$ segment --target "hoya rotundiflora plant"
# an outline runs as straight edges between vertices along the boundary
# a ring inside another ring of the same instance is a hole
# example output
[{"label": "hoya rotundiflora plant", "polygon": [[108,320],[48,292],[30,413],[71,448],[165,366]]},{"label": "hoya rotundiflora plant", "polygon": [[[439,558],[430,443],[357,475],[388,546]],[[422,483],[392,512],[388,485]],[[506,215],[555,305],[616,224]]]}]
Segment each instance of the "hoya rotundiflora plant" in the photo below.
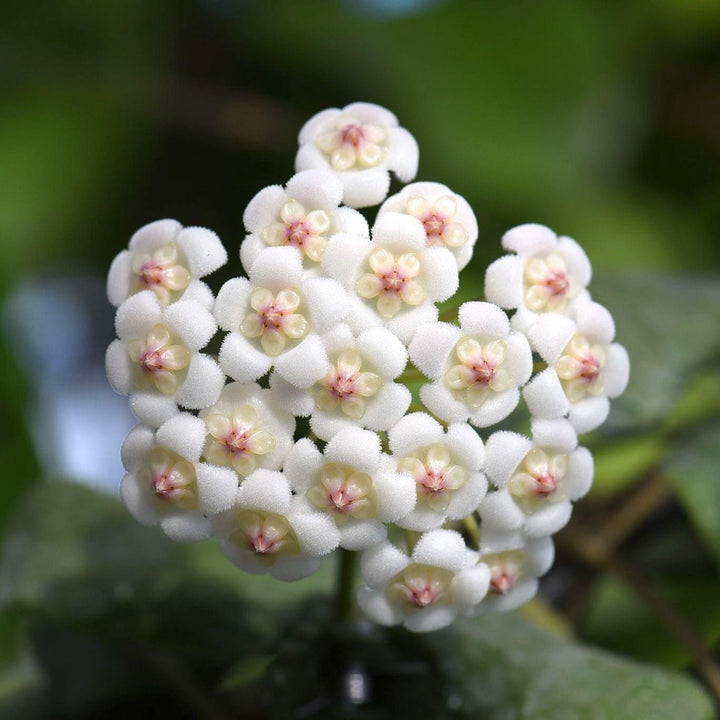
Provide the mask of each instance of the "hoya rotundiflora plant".
[{"label": "hoya rotundiflora plant", "polygon": [[[613,317],[588,292],[592,267],[578,243],[536,223],[514,227],[501,240],[507,254],[490,265],[485,276],[485,296],[459,305],[454,323],[440,318],[437,304],[453,298],[479,235],[477,221],[467,201],[438,182],[414,182],[388,198],[391,172],[404,184],[414,179],[418,163],[418,145],[390,111],[369,103],[317,113],[300,131],[295,173],[285,184],[264,188],[248,204],[243,218],[247,233],[239,248],[241,270],[214,293],[203,279],[227,262],[227,252],[214,232],[163,219],[140,228],[111,265],[107,295],[116,309],[116,338],[105,355],[107,374],[113,389],[127,396],[139,423],[124,442],[121,497],[138,522],[156,526],[179,543],[216,538],[228,559],[249,574],[267,573],[287,582],[315,573],[324,557],[338,551],[346,568],[358,552],[363,584],[356,592],[358,606],[374,622],[424,632],[448,625],[456,616],[510,610],[531,599],[553,561],[552,536],[569,521],[573,504],[589,491],[593,475],[593,458],[577,437],[604,423],[611,400],[623,392],[630,372],[627,352],[614,339]],[[526,435],[492,427],[509,417],[522,402],[532,418]],[[218,332],[221,340],[217,358],[203,351]],[[339,594],[356,590],[352,577],[345,571]],[[358,209],[379,206],[372,227]],[[407,387],[425,378],[415,397]]]}]

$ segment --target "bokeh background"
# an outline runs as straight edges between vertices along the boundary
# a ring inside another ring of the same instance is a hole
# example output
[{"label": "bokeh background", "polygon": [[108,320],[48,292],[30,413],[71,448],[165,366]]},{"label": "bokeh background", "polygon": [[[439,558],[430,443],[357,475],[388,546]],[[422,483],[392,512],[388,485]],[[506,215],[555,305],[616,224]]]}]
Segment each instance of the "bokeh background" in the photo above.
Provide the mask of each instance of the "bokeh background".
[{"label": "bokeh background", "polygon": [[[0,717],[383,717],[432,708],[431,717],[580,718],[711,718],[720,690],[716,649],[720,633],[720,4],[713,0],[519,0],[501,3],[488,0],[37,0],[5,0],[0,11],[0,340],[2,411],[0,506]],[[104,295],[105,270],[136,228],[162,216],[214,229],[228,248],[231,264],[214,276],[214,289],[238,270],[243,208],[260,188],[290,178],[299,127],[316,111],[357,100],[376,102],[391,109],[421,145],[419,179],[443,182],[471,202],[481,228],[475,258],[461,276],[462,298],[481,297],[485,266],[499,255],[503,231],[525,221],[541,222],[580,241],[596,268],[591,290],[616,316],[619,340],[631,351],[633,377],[604,429],[586,440],[597,456],[596,486],[558,539],[558,560],[538,599],[519,615],[463,626],[474,645],[468,650],[454,634],[411,642],[400,633],[347,638],[328,634],[323,615],[334,569],[289,587],[240,576],[214,548],[172,548],[156,531],[135,527],[114,498],[122,473],[118,447],[133,422],[124,400],[113,395],[104,380],[103,354],[113,335],[113,312]],[[349,667],[373,690],[357,703],[347,689]]]}]

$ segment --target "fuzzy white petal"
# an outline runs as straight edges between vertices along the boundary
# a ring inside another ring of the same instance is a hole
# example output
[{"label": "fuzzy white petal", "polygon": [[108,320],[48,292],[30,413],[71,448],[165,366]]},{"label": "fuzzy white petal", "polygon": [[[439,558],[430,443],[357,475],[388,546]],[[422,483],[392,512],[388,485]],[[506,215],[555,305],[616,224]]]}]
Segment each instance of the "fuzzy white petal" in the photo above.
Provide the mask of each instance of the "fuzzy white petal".
[{"label": "fuzzy white petal", "polygon": [[531,423],[533,440],[536,446],[552,448],[564,453],[572,453],[577,446],[577,434],[570,423],[565,418],[555,419],[550,419],[534,418]]},{"label": "fuzzy white petal", "polygon": [[510,325],[506,313],[496,305],[488,302],[473,301],[462,304],[458,311],[458,317],[463,335],[470,335],[482,341],[507,337],[510,331]]},{"label": "fuzzy white petal", "polygon": [[585,252],[575,240],[568,237],[564,236],[558,238],[557,247],[558,250],[565,260],[569,273],[581,286],[585,287],[590,283],[592,272],[591,265]]},{"label": "fuzzy white petal", "polygon": [[198,409],[208,407],[216,402],[225,383],[226,378],[217,362],[208,356],[200,353],[192,356],[186,377],[176,396],[177,404],[189,409]]},{"label": "fuzzy white petal", "polygon": [[606,419],[609,413],[610,408],[610,404],[607,398],[601,396],[599,397],[587,397],[577,402],[570,405],[568,419],[578,434],[590,432],[600,426]]},{"label": "fuzzy white petal", "polygon": [[387,249],[394,255],[410,252],[418,252],[424,249],[426,245],[426,235],[422,224],[417,218],[401,213],[395,213],[389,212],[378,217],[372,229],[372,237],[375,244]]},{"label": "fuzzy white petal", "polygon": [[321,558],[317,557],[297,556],[281,556],[276,558],[274,562],[266,571],[276,579],[281,581],[290,582],[296,581],[305,578],[317,571],[321,564]]},{"label": "fuzzy white petal", "polygon": [[576,501],[585,495],[589,490],[592,484],[594,471],[594,463],[592,454],[587,448],[579,447],[570,455],[568,465],[567,479],[570,499]]},{"label": "fuzzy white petal", "polygon": [[229,333],[225,338],[219,351],[219,362],[222,369],[228,376],[239,382],[253,382],[265,374],[271,368],[271,360],[263,353],[258,350],[248,342],[244,336],[239,333]]},{"label": "fuzzy white petal", "polygon": [[154,292],[150,290],[145,290],[132,296],[123,302],[117,311],[115,319],[116,334],[122,341],[134,338],[144,338],[152,327],[160,322],[162,318],[162,312]]},{"label": "fuzzy white petal", "polygon": [[215,303],[213,312],[220,328],[227,331],[238,331],[247,311],[250,295],[252,291],[252,287],[246,278],[233,278],[224,283],[218,293]]},{"label": "fuzzy white petal", "polygon": [[237,493],[237,503],[239,507],[254,508],[284,515],[290,510],[291,500],[291,492],[289,483],[286,477],[280,472],[263,469],[257,469],[244,480]]},{"label": "fuzzy white petal", "polygon": [[385,328],[377,327],[365,331],[357,338],[356,347],[358,351],[372,362],[379,375],[385,379],[395,378],[404,371],[407,361],[407,350],[399,339]]},{"label": "fuzzy white petal", "polygon": [[447,569],[456,572],[460,571],[463,565],[466,547],[461,535],[457,532],[452,530],[438,529],[429,531],[421,536],[414,549],[412,555],[413,562]]},{"label": "fuzzy white petal", "polygon": [[577,327],[577,332],[587,337],[591,342],[606,345],[613,341],[615,334],[615,326],[611,313],[600,304],[585,298],[577,300],[575,316]]},{"label": "fuzzy white petal", "polygon": [[379,473],[375,478],[375,485],[377,492],[377,513],[378,519],[384,522],[393,522],[411,512],[416,502],[416,487],[414,479],[408,475],[400,473]]},{"label": "fuzzy white petal", "polygon": [[328,278],[310,278],[303,284],[303,292],[310,310],[312,326],[316,331],[321,333],[330,329],[347,315],[349,308],[346,292],[338,281]]},{"label": "fuzzy white petal", "polygon": [[497,487],[504,487],[520,463],[532,447],[532,442],[526,437],[515,432],[499,431],[492,434],[487,440],[485,446],[486,455],[485,468],[489,478]]},{"label": "fuzzy white petal", "polygon": [[488,482],[484,474],[479,472],[471,474],[469,480],[460,488],[454,492],[447,509],[447,517],[454,520],[461,520],[469,515],[477,509],[487,492],[488,486]]},{"label": "fuzzy white petal", "polygon": [[549,228],[540,224],[528,223],[513,228],[504,234],[502,240],[502,245],[506,250],[513,251],[521,255],[532,255],[548,251],[554,248],[557,242],[557,235]]},{"label": "fuzzy white petal", "polygon": [[200,227],[186,227],[177,234],[176,243],[185,255],[189,265],[188,269],[193,277],[200,278],[213,272],[225,264],[228,259],[227,253],[218,236],[211,230]]},{"label": "fuzzy white petal", "polygon": [[163,532],[172,540],[179,543],[189,543],[198,542],[208,539],[211,535],[211,524],[209,519],[205,517],[199,512],[173,514],[163,518],[160,523]]},{"label": "fuzzy white petal", "polygon": [[496,260],[487,267],[484,287],[487,300],[504,308],[517,308],[523,304],[522,290],[523,286],[523,274],[524,270],[522,262],[517,256],[507,255]]},{"label": "fuzzy white petal", "polygon": [[337,280],[345,287],[351,289],[368,254],[373,246],[368,237],[339,233],[330,238],[325,249],[321,263],[322,269],[331,277]]},{"label": "fuzzy white petal", "polygon": [[151,494],[149,489],[142,486],[138,478],[133,472],[124,476],[120,485],[120,497],[133,518],[140,524],[150,526],[159,524],[161,516],[155,509],[151,501]]},{"label": "fuzzy white petal", "polygon": [[528,338],[532,347],[548,365],[554,365],[573,336],[576,331],[575,323],[568,317],[555,313],[549,312],[540,314],[536,322],[528,329]]},{"label": "fuzzy white petal", "polygon": [[455,606],[433,605],[427,607],[416,613],[405,618],[403,623],[408,630],[421,633],[434,631],[446,627],[452,623],[457,616],[458,610]]},{"label": "fuzzy white petal", "polygon": [[155,445],[155,438],[153,430],[149,427],[145,425],[137,425],[127,436],[124,441],[121,448],[121,458],[123,466],[128,472],[135,472],[148,462],[151,452]]},{"label": "fuzzy white petal", "polygon": [[174,397],[164,395],[158,392],[148,391],[146,392],[139,392],[131,394],[129,398],[129,404],[132,411],[139,420],[149,426],[155,428],[159,427],[168,420],[180,412]]},{"label": "fuzzy white petal", "polygon": [[270,388],[274,401],[280,407],[296,416],[303,417],[307,417],[313,412],[315,405],[312,395],[304,390],[300,389],[289,383],[276,373],[274,371],[270,376]]},{"label": "fuzzy white petal", "polygon": [[486,595],[489,587],[490,579],[490,574],[488,566],[482,563],[464,570],[457,575],[452,584],[452,594],[454,602],[461,607],[469,608],[479,603]]},{"label": "fuzzy white petal", "polygon": [[566,525],[570,518],[572,510],[572,506],[569,500],[549,505],[548,505],[539,510],[526,518],[524,529],[529,537],[540,537],[552,535],[557,532]]},{"label": "fuzzy white petal", "polygon": [[132,260],[132,254],[127,250],[123,250],[112,261],[108,274],[106,287],[108,299],[113,306],[118,307],[128,297],[132,270],[131,266]]},{"label": "fuzzy white petal", "polygon": [[388,161],[388,165],[395,173],[401,182],[406,183],[410,181],[416,176],[419,159],[419,149],[416,141],[409,131],[401,127],[397,127],[392,129],[390,133],[391,149],[391,155]]},{"label": "fuzzy white petal", "polygon": [[462,334],[459,328],[447,322],[421,324],[414,334],[408,348],[411,361],[426,377],[436,380],[442,376],[449,356]]},{"label": "fuzzy white petal", "polygon": [[275,358],[275,370],[281,377],[291,384],[301,389],[306,388],[323,378],[327,370],[328,360],[321,340],[317,334],[310,334],[296,346]]},{"label": "fuzzy white petal", "polygon": [[606,365],[604,370],[605,392],[608,398],[615,398],[624,392],[629,380],[630,366],[628,353],[624,347],[616,342],[607,347],[607,356]]},{"label": "fuzzy white petal", "polygon": [[130,252],[138,250],[152,254],[153,251],[165,244],[174,241],[177,235],[181,231],[182,226],[177,220],[171,219],[161,219],[147,224],[138,229],[131,237],[129,243]]},{"label": "fuzzy white petal", "polygon": [[318,209],[332,209],[341,204],[343,189],[342,183],[334,173],[327,171],[308,170],[294,175],[286,184],[287,195],[301,203],[307,210]]},{"label": "fuzzy white petal", "polygon": [[283,470],[293,490],[298,493],[304,493],[313,483],[323,464],[323,456],[312,441],[308,438],[300,438],[290,450],[286,458]]},{"label": "fuzzy white petal", "polygon": [[411,394],[407,387],[398,383],[386,383],[367,404],[365,413],[361,421],[363,426],[373,431],[386,431],[405,414],[412,400]]},{"label": "fuzzy white petal", "polygon": [[280,185],[271,185],[260,190],[250,201],[243,214],[243,222],[247,231],[258,236],[266,226],[278,220],[280,207],[287,197],[285,190]]},{"label": "fuzzy white petal", "polygon": [[364,614],[371,620],[379,625],[390,626],[399,624],[402,620],[402,613],[399,608],[389,603],[385,597],[384,593],[367,587],[362,587],[357,591],[356,598],[358,605]]},{"label": "fuzzy white petal", "polygon": [[437,321],[438,315],[438,310],[436,306],[429,302],[398,313],[395,317],[386,322],[387,328],[397,336],[403,343],[408,344],[411,340],[418,327],[426,323],[431,323]]},{"label": "fuzzy white petal", "polygon": [[339,546],[347,550],[358,551],[365,550],[382,542],[387,538],[387,528],[382,522],[375,520],[376,521],[348,522],[340,528],[340,541]]},{"label": "fuzzy white petal", "polygon": [[483,466],[485,459],[485,448],[481,438],[478,434],[470,425],[461,422],[452,424],[448,427],[447,434],[448,445],[463,465],[470,469],[478,469]]},{"label": "fuzzy white petal", "polygon": [[107,348],[105,356],[105,369],[107,378],[114,391],[122,395],[128,395],[132,392],[134,387],[133,378],[133,365],[128,354],[125,343],[120,340],[114,340]]},{"label": "fuzzy white petal", "polygon": [[228,468],[215,466],[199,463],[196,467],[196,474],[199,503],[199,508],[205,515],[215,515],[232,507],[236,494],[238,485],[238,477],[234,471]]},{"label": "fuzzy white petal", "polygon": [[488,427],[504,419],[514,410],[518,403],[520,398],[520,394],[517,388],[512,388],[504,392],[492,393],[480,407],[470,411],[468,421],[473,425],[480,428]]},{"label": "fuzzy white petal", "polygon": [[376,471],[380,462],[381,445],[379,436],[373,432],[355,427],[351,427],[341,431],[328,442],[324,452],[326,459],[333,462],[351,466],[370,474]]},{"label": "fuzzy white petal", "polygon": [[199,461],[204,446],[206,435],[205,423],[199,418],[187,413],[179,413],[164,423],[156,432],[156,443],[176,453],[190,462],[195,463]]},{"label": "fuzzy white petal", "polygon": [[338,547],[340,540],[340,533],[337,527],[330,517],[323,513],[314,513],[302,514],[298,513],[292,515],[288,518],[295,532],[302,553],[316,557],[326,555]]},{"label": "fuzzy white petal", "polygon": [[261,253],[253,264],[249,272],[250,279],[254,286],[266,287],[274,292],[289,287],[300,287],[303,275],[301,256],[296,248],[287,246],[268,247]]},{"label": "fuzzy white petal", "polygon": [[568,412],[569,405],[556,372],[553,368],[549,367],[534,377],[525,387],[523,391],[523,396],[531,415],[542,418],[560,418]]},{"label": "fuzzy white petal", "polygon": [[409,558],[395,546],[387,541],[365,551],[361,557],[361,573],[366,583],[372,588],[382,588],[397,574],[407,567],[409,563]]},{"label": "fuzzy white petal", "polygon": [[459,279],[456,261],[452,253],[446,247],[430,247],[423,252],[422,259],[422,276],[429,301],[442,302],[453,296],[459,287]]},{"label": "fuzzy white petal", "polygon": [[456,400],[443,381],[437,381],[432,383],[424,385],[420,388],[420,398],[423,404],[435,415],[446,422],[460,422],[468,420],[471,413],[467,405]]},{"label": "fuzzy white petal", "polygon": [[425,413],[415,412],[405,416],[390,429],[388,437],[390,449],[394,455],[402,456],[421,446],[434,444],[440,442],[443,438],[443,430],[438,422]]},{"label": "fuzzy white petal", "polygon": [[524,515],[514,502],[507,490],[501,490],[487,494],[480,505],[479,510],[483,524],[483,528],[486,524],[490,529],[501,531],[509,531],[519,529],[523,524],[525,519]]}]

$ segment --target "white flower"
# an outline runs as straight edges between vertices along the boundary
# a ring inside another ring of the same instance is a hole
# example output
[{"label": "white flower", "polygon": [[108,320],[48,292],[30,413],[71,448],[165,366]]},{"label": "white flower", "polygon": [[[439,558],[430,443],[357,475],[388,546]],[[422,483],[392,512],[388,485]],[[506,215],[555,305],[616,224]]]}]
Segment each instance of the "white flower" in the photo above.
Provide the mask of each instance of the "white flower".
[{"label": "white flower", "polygon": [[401,418],[412,400],[409,390],[403,385],[393,382],[404,370],[407,359],[407,352],[403,344],[388,330],[378,327],[367,330],[355,338],[347,325],[341,323],[321,337],[329,359],[325,374],[312,386],[304,390],[296,388],[273,372],[270,378],[270,384],[279,404],[297,416],[310,416],[311,429],[321,439],[328,440],[343,428],[359,425],[373,431],[385,431]]},{"label": "white flower", "polygon": [[329,554],[338,546],[340,534],[336,526],[327,515],[320,513],[302,513],[297,511],[287,478],[281,472],[259,469],[246,478],[237,492],[235,500],[231,508],[213,519],[213,531],[221,540],[221,549],[228,559],[247,572],[255,574],[269,573],[277,579],[289,581],[303,578],[315,572],[320,565],[322,556]]},{"label": "white flower", "polygon": [[211,407],[200,411],[199,416],[206,424],[207,436],[203,454],[207,461],[215,465],[228,466],[244,478],[260,467],[276,470],[281,468],[285,457],[292,446],[296,419],[273,404],[271,392],[254,383],[247,384],[231,383],[223,388],[219,400]]},{"label": "white flower", "polygon": [[339,233],[329,240],[321,265],[328,275],[340,281],[350,293],[350,314],[348,322],[356,333],[374,326],[385,326],[406,344],[419,324],[436,320],[439,313],[434,303],[446,300],[454,294],[458,286],[458,272],[454,256],[445,247],[428,247],[424,228],[420,221],[411,216],[388,212],[378,218],[372,230],[372,239]]},{"label": "white flower", "polygon": [[470,614],[487,593],[490,577],[488,566],[478,562],[478,553],[467,549],[460,534],[452,530],[439,529],[426,532],[418,541],[410,557],[389,542],[385,542],[364,552],[361,559],[361,571],[367,586],[357,592],[357,601],[364,613],[374,621],[382,625],[395,625],[401,623],[410,630],[416,632],[428,632],[447,626],[460,614]]},{"label": "white flower", "polygon": [[471,259],[474,245],[478,236],[477,220],[470,206],[464,198],[454,193],[443,184],[432,182],[419,182],[408,185],[399,193],[388,198],[379,209],[378,217],[387,212],[397,212],[411,215],[422,222],[426,234],[428,246],[443,246],[448,248],[454,256],[459,270],[463,269]]},{"label": "white flower", "polygon": [[554,560],[554,544],[549,536],[537,538],[518,537],[513,543],[498,542],[499,536],[488,542],[482,542],[481,561],[490,568],[490,584],[488,592],[483,600],[475,609],[475,613],[494,612],[505,612],[513,610],[528,602],[537,592],[539,583],[537,579],[549,570]]},{"label": "white flower", "polygon": [[228,331],[219,354],[220,365],[229,376],[240,382],[253,382],[273,368],[286,380],[297,387],[308,387],[325,374],[327,365],[327,357],[318,333],[326,332],[344,317],[348,310],[347,296],[340,284],[327,277],[304,277],[301,259],[296,249],[291,247],[269,247],[260,254],[250,270],[249,279],[235,278],[225,283],[220,290],[215,305],[215,315],[221,328]]},{"label": "white flower", "polygon": [[554,534],[568,522],[572,509],[571,503],[585,495],[591,486],[593,474],[593,461],[591,453],[585,448],[577,446],[577,436],[567,419],[543,420],[535,418],[532,422],[532,440],[515,432],[499,431],[489,437],[486,444],[486,473],[498,490],[487,495],[479,509],[483,527],[502,532],[520,530],[532,538]]},{"label": "white flower", "polygon": [[525,224],[509,230],[503,237],[502,242],[504,248],[515,253],[498,259],[487,268],[485,279],[485,291],[486,299],[504,308],[518,308],[513,318],[513,328],[526,332],[542,313],[551,312],[569,315],[577,298],[587,296],[586,288],[591,278],[591,266],[585,253],[575,240],[568,237],[557,237],[553,231],[544,226],[536,224]]},{"label": "white flower", "polygon": [[106,371],[109,382],[118,394],[129,395],[133,412],[143,422],[156,428],[177,412],[177,405],[190,409],[198,409],[212,405],[217,399],[225,382],[225,377],[216,362],[210,357],[199,352],[215,334],[217,326],[212,314],[200,304],[191,300],[180,300],[163,309],[156,295],[148,289],[129,297],[116,312],[116,331],[119,339],[110,344],[106,353]]},{"label": "white flower", "polygon": [[227,262],[227,253],[216,234],[210,230],[198,227],[183,228],[179,221],[167,219],[153,222],[142,227],[130,238],[129,249],[118,254],[111,264],[107,280],[107,292],[110,303],[117,307],[133,294],[148,289],[154,292],[163,308],[180,298],[197,300],[209,311],[212,307],[213,297],[209,288],[199,279],[213,272]]},{"label": "white flower", "polygon": [[211,528],[209,517],[224,511],[232,505],[237,490],[237,476],[231,470],[202,463],[200,459],[205,439],[205,427],[201,420],[187,413],[178,413],[155,431],[141,424],[130,432],[122,447],[122,461],[127,472],[120,486],[121,497],[130,512],[137,521],[145,525],[160,525],[166,535],[177,542],[189,542],[201,540],[210,536]]},{"label": "white flower", "polygon": [[340,530],[340,547],[351,550],[365,549],[384,540],[388,534],[385,523],[393,522],[410,511],[415,503],[414,483],[409,477],[388,471],[381,464],[380,439],[375,433],[355,427],[349,427],[334,435],[322,454],[309,439],[304,438],[298,441],[289,453],[284,466],[284,471],[294,492],[302,499],[302,506],[306,511],[326,514]]},{"label": "white flower", "polygon": [[391,112],[377,105],[357,102],[340,109],[325,109],[308,120],[299,133],[299,149],[295,161],[296,171],[309,169],[328,170],[334,172],[343,183],[344,191],[343,200],[346,205],[357,208],[380,204],[386,197],[390,183],[389,171],[393,171],[402,182],[408,182],[413,179],[417,171],[419,153],[416,141],[406,129],[399,127],[397,119]]},{"label": "white flower", "polygon": [[578,434],[588,432],[603,424],[609,412],[609,400],[618,396],[625,390],[629,377],[629,360],[625,347],[613,341],[615,332],[612,316],[604,307],[586,298],[577,301],[573,314],[575,321],[553,314],[544,315],[532,329],[537,340],[533,343],[542,357],[548,364],[548,368],[532,379],[524,389],[524,398],[532,415],[545,418],[556,418],[566,415]]},{"label": "white flower", "polygon": [[439,423],[424,413],[412,413],[402,418],[389,432],[389,445],[399,472],[411,476],[415,484],[417,503],[412,512],[396,521],[399,526],[413,530],[425,531],[442,525],[446,519],[457,520],[463,519],[476,510],[487,490],[487,481],[481,470],[485,454],[482,441],[476,431],[466,423],[451,424],[445,432]]},{"label": "white flower", "polygon": [[305,269],[317,269],[329,237],[339,231],[369,237],[367,221],[358,211],[347,207],[339,207],[343,193],[342,183],[333,173],[316,170],[307,170],[297,174],[290,179],[285,189],[277,185],[266,187],[251,200],[244,213],[243,220],[248,233],[240,248],[241,261],[245,270],[249,271],[260,252],[269,246],[288,245],[297,248],[301,255]]},{"label": "white flower", "polygon": [[480,428],[496,423],[509,415],[520,400],[518,387],[526,383],[532,371],[532,354],[525,335],[510,330],[510,324],[504,312],[494,304],[482,302],[467,302],[459,308],[459,327],[445,323],[422,324],[417,330],[409,346],[410,358],[417,368],[433,382],[422,387],[420,391],[422,402],[439,418],[447,422],[467,421]]}]

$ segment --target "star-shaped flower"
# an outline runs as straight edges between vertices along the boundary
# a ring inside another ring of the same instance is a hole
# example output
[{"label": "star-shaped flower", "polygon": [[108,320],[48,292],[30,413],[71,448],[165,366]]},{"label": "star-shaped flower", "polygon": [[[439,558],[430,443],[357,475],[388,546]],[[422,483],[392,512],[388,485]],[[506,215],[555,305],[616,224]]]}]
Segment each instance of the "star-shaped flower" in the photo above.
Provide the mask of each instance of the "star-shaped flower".
[{"label": "star-shaped flower", "polygon": [[299,134],[299,149],[295,161],[296,171],[313,169],[333,171],[344,185],[343,202],[348,206],[358,208],[379,204],[386,198],[390,183],[389,171],[393,171],[402,182],[408,182],[413,179],[417,171],[419,153],[416,141],[407,130],[399,126],[397,118],[389,111],[377,105],[366,103],[354,103],[342,109],[333,108],[322,111],[306,122]]}]

